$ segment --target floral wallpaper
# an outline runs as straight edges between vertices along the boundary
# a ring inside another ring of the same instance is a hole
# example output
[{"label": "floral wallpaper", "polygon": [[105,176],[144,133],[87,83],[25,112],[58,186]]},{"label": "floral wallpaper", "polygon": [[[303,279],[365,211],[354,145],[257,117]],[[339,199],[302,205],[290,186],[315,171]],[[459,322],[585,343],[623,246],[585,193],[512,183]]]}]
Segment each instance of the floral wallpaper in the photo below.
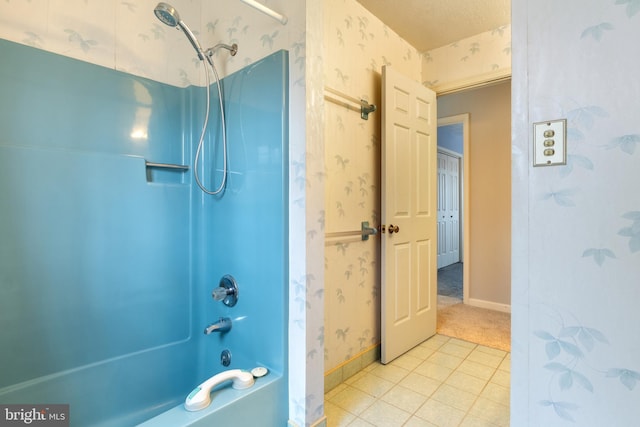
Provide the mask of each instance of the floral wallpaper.
[{"label": "floral wallpaper", "polygon": [[[0,34],[3,38],[81,60],[178,86],[197,84],[204,85],[204,74],[199,60],[182,32],[164,24],[155,17],[153,11],[158,2],[154,0],[129,1],[119,0],[100,1],[96,0],[4,0],[0,5]],[[239,1],[228,2],[217,0],[204,2],[200,0],[175,0],[169,2],[179,13],[180,17],[196,36],[204,49],[219,43],[239,43],[238,55],[232,57],[227,50],[219,50],[213,58],[220,74],[227,75],[279,49],[290,50],[299,71],[304,69],[304,20],[296,22],[296,14],[304,13],[304,5],[297,6],[295,1],[285,9],[293,20],[285,26]],[[282,7],[281,13],[285,13],[282,4],[271,7]],[[263,1],[267,6],[274,1]]]},{"label": "floral wallpaper", "polygon": [[[343,238],[330,237],[332,233],[359,230],[363,220],[375,227],[379,224],[380,186],[380,109],[370,115],[368,120],[362,120],[359,113],[332,102],[325,101],[325,202],[322,219],[323,231],[327,236],[325,243],[325,305],[324,356],[326,372],[353,358],[362,352],[380,343],[380,315],[379,238],[375,236],[364,242],[359,236]],[[418,52],[354,0],[325,0],[324,71],[326,86],[356,99],[364,99],[380,107],[381,70],[383,65],[389,65],[415,80],[420,80],[421,61]]]},{"label": "floral wallpaper", "polygon": [[511,25],[506,25],[424,53],[422,61],[423,68],[421,81],[428,87],[432,88],[438,92],[442,87],[458,86],[469,80],[479,80],[488,79],[494,76],[508,76],[511,71]]},{"label": "floral wallpaper", "polygon": [[[640,4],[637,0],[539,1],[532,8],[527,0],[513,0],[513,29],[513,228],[523,232],[514,234],[513,248],[512,355],[512,422],[516,425],[637,425],[639,416],[640,343],[637,338],[640,319],[636,305],[640,299],[640,198],[637,187],[640,176],[639,161],[640,123],[637,119],[637,95],[640,91],[640,59],[637,42],[640,38]],[[559,118],[567,118],[567,166],[533,168],[531,164],[532,123]]]},{"label": "floral wallpaper", "polygon": [[[315,53],[312,60],[307,61],[307,47],[314,53],[321,49],[322,27],[316,18],[322,15],[322,0],[261,0],[264,5],[288,17],[288,23],[284,25],[238,0],[170,0],[182,19],[193,32],[205,49],[219,43],[239,43],[238,55],[232,57],[227,50],[219,50],[213,58],[219,73],[223,77],[277,50],[287,49],[290,56],[290,129],[290,180],[289,240],[290,312],[289,338],[290,418],[293,425],[306,426],[323,417],[323,393],[322,358],[314,356],[324,354],[323,341],[318,338],[323,328],[324,305],[322,297],[323,277],[323,240],[307,238],[318,234],[324,196],[323,185],[312,186],[324,164],[323,155],[317,155],[319,132],[307,136],[307,122],[317,129],[322,122],[321,115],[307,114],[307,109],[313,109],[322,90],[322,79],[307,80],[306,66],[321,66],[320,54]],[[160,22],[153,13],[157,0],[1,0],[0,5],[0,37],[44,50],[181,87],[205,84],[204,69],[184,35]]]}]

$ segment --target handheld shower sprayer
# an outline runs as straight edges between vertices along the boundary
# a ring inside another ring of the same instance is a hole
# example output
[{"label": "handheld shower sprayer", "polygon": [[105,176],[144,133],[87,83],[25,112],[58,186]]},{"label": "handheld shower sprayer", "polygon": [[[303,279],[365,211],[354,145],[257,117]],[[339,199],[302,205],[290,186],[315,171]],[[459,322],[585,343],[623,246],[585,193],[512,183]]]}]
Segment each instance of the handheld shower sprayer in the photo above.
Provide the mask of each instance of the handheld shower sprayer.
[{"label": "handheld shower sprayer", "polygon": [[210,66],[216,78],[219,101],[223,141],[223,171],[222,182],[216,190],[208,190],[200,181],[198,174],[198,162],[204,139],[205,132],[207,127],[209,115],[210,93],[209,95],[210,80],[209,75],[205,65],[206,88],[207,100],[205,117],[199,142],[196,151],[193,169],[195,180],[198,185],[203,192],[210,195],[216,195],[222,192],[226,188],[227,165],[227,145],[226,128],[221,86],[217,71],[211,57],[218,48],[223,48],[229,50],[234,57],[237,52],[237,44],[229,45],[220,43],[204,51],[194,34],[189,28],[180,18],[180,16],[176,9],[169,4],[164,2],[159,2],[153,12],[161,22],[171,27],[174,27],[182,30],[193,47],[196,51],[199,59],[207,62]]},{"label": "handheld shower sprayer", "polygon": [[176,9],[169,4],[160,1],[154,10],[156,17],[165,24],[171,27],[182,29],[187,38],[196,51],[200,60],[205,60],[205,55],[201,46],[193,33],[189,28],[180,18],[180,16]]}]

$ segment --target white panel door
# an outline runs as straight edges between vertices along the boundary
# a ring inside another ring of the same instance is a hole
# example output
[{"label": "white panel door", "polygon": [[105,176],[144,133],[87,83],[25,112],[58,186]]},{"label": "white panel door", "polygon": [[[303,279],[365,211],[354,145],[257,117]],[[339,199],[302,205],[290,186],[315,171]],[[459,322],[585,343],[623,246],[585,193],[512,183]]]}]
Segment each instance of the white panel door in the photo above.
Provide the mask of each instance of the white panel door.
[{"label": "white panel door", "polygon": [[381,216],[386,232],[381,234],[382,270],[381,362],[386,364],[436,333],[437,287],[437,189],[436,181],[437,137],[436,97],[434,92],[398,73],[388,66],[384,66],[382,74],[382,209]]},{"label": "white panel door", "polygon": [[438,250],[437,263],[439,269],[460,261],[460,159],[442,152],[438,152]]}]

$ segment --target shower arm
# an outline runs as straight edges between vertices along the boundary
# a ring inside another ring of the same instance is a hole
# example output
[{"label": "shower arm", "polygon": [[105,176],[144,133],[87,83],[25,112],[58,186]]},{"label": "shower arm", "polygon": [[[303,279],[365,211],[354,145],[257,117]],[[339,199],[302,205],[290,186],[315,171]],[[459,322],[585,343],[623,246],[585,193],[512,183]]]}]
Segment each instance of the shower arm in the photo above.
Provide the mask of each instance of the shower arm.
[{"label": "shower arm", "polygon": [[238,45],[235,43],[231,44],[233,45],[229,45],[222,43],[221,43],[216,44],[216,45],[205,50],[204,54],[210,58],[211,58],[216,51],[221,48],[222,48],[226,49],[230,51],[231,56],[235,56],[237,53],[238,49]]}]

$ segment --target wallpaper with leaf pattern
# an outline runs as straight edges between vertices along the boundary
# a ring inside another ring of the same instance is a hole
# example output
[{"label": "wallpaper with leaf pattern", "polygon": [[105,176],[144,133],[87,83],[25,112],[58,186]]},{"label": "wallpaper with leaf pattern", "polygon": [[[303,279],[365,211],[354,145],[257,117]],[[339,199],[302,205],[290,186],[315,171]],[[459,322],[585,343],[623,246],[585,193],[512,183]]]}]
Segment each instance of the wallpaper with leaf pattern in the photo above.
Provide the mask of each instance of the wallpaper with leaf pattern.
[{"label": "wallpaper with leaf pattern", "polygon": [[[359,230],[362,220],[375,227],[380,223],[380,109],[370,115],[368,120],[362,120],[359,113],[326,100],[325,105],[325,199],[323,223],[325,233]],[[372,237],[366,242],[357,236],[346,238],[327,238],[325,242],[325,329],[324,333],[325,353],[325,371],[329,371],[375,345],[380,343],[380,316],[379,237]],[[326,0],[325,5],[324,60],[325,85],[357,99],[363,99],[380,106],[381,69],[383,65],[387,65],[420,82],[421,59],[417,51],[354,0]]]},{"label": "wallpaper with leaf pattern", "polygon": [[428,87],[437,87],[444,84],[449,84],[502,71],[511,69],[511,25],[505,25],[500,27],[423,53],[422,64],[423,68],[421,81]]},{"label": "wallpaper with leaf pattern", "polygon": [[[290,185],[289,235],[290,313],[289,338],[290,418],[293,423],[303,426],[321,418],[323,411],[323,393],[322,358],[323,342],[317,338],[323,327],[324,306],[321,291],[323,284],[323,245],[320,239],[308,239],[307,235],[317,235],[324,197],[322,184],[309,188],[304,184],[312,181],[323,168],[321,132],[314,132],[307,136],[307,110],[312,128],[317,129],[322,122],[322,114],[317,113],[317,96],[307,103],[307,94],[322,91],[322,79],[306,79],[307,43],[311,42],[310,51],[319,52],[322,42],[322,22],[307,20],[307,13],[316,18],[322,15],[322,0],[261,0],[263,4],[287,16],[289,22],[285,26],[237,0],[169,0],[184,21],[196,35],[205,49],[218,43],[239,43],[238,53],[234,58],[225,50],[219,50],[214,58],[219,74],[223,77],[280,49],[288,49],[290,57],[290,129]],[[154,15],[155,0],[0,0],[0,37],[51,52],[178,86],[205,85],[204,70],[183,33],[161,23]],[[313,66],[321,68],[322,61],[309,61],[312,75],[323,74],[313,71]]]},{"label": "wallpaper with leaf pattern", "polygon": [[[640,3],[636,0],[569,0],[561,2],[542,0],[533,7],[526,0],[513,0],[513,50],[522,49],[522,57],[514,62],[514,101],[524,100],[524,105],[514,104],[514,111],[524,111],[515,117],[514,140],[514,226],[523,232],[514,234],[514,249],[527,247],[528,253],[513,253],[513,289],[512,422],[518,425],[630,426],[639,424],[640,413],[640,341],[638,337],[640,289],[640,135],[638,100],[640,85]],[[531,136],[532,122],[567,118],[567,166],[531,167]]]}]

